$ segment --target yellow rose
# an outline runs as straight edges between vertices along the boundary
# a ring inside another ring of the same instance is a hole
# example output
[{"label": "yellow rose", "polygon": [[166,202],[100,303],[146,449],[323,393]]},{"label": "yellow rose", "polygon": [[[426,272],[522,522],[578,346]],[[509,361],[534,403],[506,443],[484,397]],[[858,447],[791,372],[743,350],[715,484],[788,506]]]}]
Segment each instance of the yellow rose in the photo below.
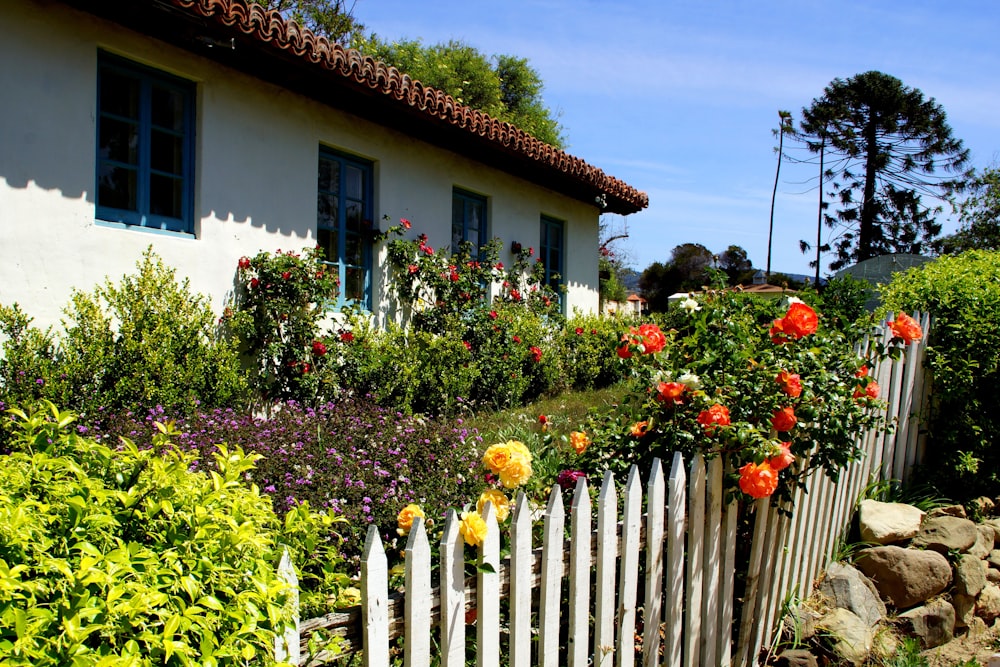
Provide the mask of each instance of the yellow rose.
[{"label": "yellow rose", "polygon": [[500,481],[503,486],[507,488],[514,488],[523,484],[531,477],[532,473],[530,458],[521,455],[517,455],[510,460],[505,468],[499,472]]},{"label": "yellow rose", "polygon": [[418,517],[425,518],[425,514],[419,506],[411,503],[402,509],[397,516],[397,533],[400,535],[407,535],[411,530],[414,518]]},{"label": "yellow rose", "polygon": [[496,489],[488,489],[482,493],[477,503],[477,510],[481,515],[487,502],[491,502],[497,519],[499,523],[503,521],[509,516],[510,508],[510,502],[504,493]]},{"label": "yellow rose", "polygon": [[590,439],[585,432],[573,431],[570,435],[570,441],[571,445],[578,455],[583,454],[591,443]]},{"label": "yellow rose", "polygon": [[511,449],[508,443],[491,445],[486,451],[483,457],[483,465],[495,474],[499,474],[507,465],[511,457]]},{"label": "yellow rose", "polygon": [[487,525],[478,512],[463,512],[461,516],[461,521],[459,527],[459,531],[463,538],[466,544],[475,547],[481,545],[484,541],[487,534]]},{"label": "yellow rose", "polygon": [[506,445],[511,452],[512,457],[517,456],[523,456],[529,464],[532,460],[532,456],[530,451],[521,441],[511,440],[506,443]]}]

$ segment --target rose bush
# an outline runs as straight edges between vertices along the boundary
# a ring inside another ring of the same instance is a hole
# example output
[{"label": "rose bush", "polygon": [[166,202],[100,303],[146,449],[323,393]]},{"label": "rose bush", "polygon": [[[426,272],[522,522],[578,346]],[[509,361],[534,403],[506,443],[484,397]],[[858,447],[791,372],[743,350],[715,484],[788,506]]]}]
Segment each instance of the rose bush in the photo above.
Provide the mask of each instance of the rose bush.
[{"label": "rose bush", "polygon": [[[650,323],[632,327],[622,338],[616,354],[634,372],[629,391],[615,412],[591,418],[592,444],[581,456],[579,468],[598,474],[606,467],[622,473],[634,462],[645,468],[655,456],[667,461],[671,452],[680,450],[688,460],[696,453],[725,457],[731,487],[758,499],[776,493],[787,498],[809,468],[821,468],[835,480],[842,466],[862,455],[855,434],[884,422],[872,398],[870,378],[856,376],[863,366],[872,364],[884,351],[874,347],[868,359],[858,357],[846,333],[824,327],[821,313],[797,298],[780,304],[731,293],[710,293],[664,315],[657,328]],[[859,386],[863,396],[854,397]]]}]

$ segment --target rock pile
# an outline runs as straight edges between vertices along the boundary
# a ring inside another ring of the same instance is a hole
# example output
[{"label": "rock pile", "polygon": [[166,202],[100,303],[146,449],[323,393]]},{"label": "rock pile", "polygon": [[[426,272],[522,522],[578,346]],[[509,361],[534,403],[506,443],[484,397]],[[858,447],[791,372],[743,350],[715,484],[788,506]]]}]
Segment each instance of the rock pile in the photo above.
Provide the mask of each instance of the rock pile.
[{"label": "rock pile", "polygon": [[[796,625],[799,639],[824,638],[823,646],[845,664],[861,665],[873,653],[892,653],[892,646],[879,646],[879,642],[892,641],[895,633],[880,633],[880,629],[892,625],[900,633],[917,637],[924,649],[941,646],[957,636],[987,633],[1000,616],[1000,518],[990,518],[978,524],[968,518],[962,505],[938,508],[926,513],[910,505],[866,500],[860,503],[858,519],[862,541],[874,545],[857,553],[854,565],[835,563],[829,566],[814,597],[786,622],[786,626]],[[779,665],[818,665],[814,651],[798,649],[781,653]],[[993,501],[979,500],[985,514],[993,514]]]}]

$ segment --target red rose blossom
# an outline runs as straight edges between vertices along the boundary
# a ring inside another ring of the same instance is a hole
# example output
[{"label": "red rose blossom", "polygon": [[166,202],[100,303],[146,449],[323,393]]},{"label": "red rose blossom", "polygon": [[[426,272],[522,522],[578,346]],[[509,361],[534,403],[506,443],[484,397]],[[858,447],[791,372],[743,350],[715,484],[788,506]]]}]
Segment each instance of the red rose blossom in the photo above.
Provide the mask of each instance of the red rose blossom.
[{"label": "red rose blossom", "polygon": [[788,432],[796,425],[797,419],[791,406],[788,406],[774,411],[771,422],[773,427],[780,432]]}]

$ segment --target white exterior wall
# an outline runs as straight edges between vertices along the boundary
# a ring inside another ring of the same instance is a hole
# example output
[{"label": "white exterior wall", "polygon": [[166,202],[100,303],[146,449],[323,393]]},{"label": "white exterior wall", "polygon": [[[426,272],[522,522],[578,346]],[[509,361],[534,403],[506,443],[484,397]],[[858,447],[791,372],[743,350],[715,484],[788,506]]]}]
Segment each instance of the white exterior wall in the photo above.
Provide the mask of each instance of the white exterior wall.
[{"label": "white exterior wall", "polygon": [[[488,196],[488,234],[504,239],[503,262],[510,262],[510,241],[538,247],[541,214],[565,221],[567,312],[598,309],[596,254],[599,212],[595,207],[564,196],[223,67],[205,59],[64,6],[42,0],[3,0],[0,5],[0,89],[3,93],[0,108],[0,304],[17,303],[41,325],[56,324],[73,288],[88,290],[108,276],[116,278],[130,272],[148,245],[183,277],[190,277],[193,290],[209,295],[218,313],[232,288],[238,257],[264,251],[298,249],[315,244],[317,169],[320,144],[373,161],[375,189],[373,219],[408,217],[415,224],[411,234],[427,233],[434,248],[450,243],[452,188],[458,187]],[[196,82],[197,88],[195,171],[195,237],[95,224],[96,80],[99,48]],[[382,282],[376,258],[374,307],[385,304],[376,287]]]}]

